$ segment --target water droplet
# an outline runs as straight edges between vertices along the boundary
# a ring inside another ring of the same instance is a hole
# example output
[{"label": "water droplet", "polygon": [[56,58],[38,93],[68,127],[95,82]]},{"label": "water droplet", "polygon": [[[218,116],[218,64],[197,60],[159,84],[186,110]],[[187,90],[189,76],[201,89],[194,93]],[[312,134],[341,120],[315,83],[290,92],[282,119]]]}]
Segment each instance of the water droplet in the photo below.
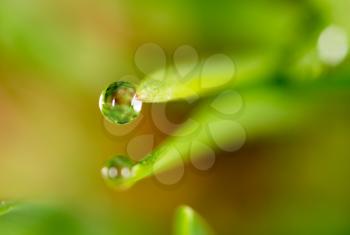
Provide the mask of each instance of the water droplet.
[{"label": "water droplet", "polygon": [[112,123],[104,118],[103,121],[103,125],[106,131],[111,135],[117,137],[124,137],[127,135],[132,133],[140,123],[142,121],[143,117],[142,113],[141,113],[138,118],[137,118],[132,122],[127,125],[116,125],[113,123]]},{"label": "water droplet", "polygon": [[112,184],[114,186],[119,186],[123,183],[128,179],[132,177],[133,175],[132,166],[133,168],[134,164],[129,157],[121,155],[118,155],[107,161],[103,168],[101,170],[102,177],[108,182]]},{"label": "water droplet", "polygon": [[126,124],[138,117],[142,107],[142,101],[137,98],[136,94],[136,90],[135,86],[131,83],[122,81],[117,81],[108,86],[101,94],[99,103],[99,107],[104,117],[109,121],[115,124]]}]

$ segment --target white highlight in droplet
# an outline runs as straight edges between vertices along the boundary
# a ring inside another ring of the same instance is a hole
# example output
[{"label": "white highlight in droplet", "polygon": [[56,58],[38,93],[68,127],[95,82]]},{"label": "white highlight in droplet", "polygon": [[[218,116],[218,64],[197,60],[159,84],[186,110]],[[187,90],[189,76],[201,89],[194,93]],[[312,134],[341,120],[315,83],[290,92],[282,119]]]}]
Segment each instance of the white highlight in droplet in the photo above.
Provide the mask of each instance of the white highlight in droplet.
[{"label": "white highlight in droplet", "polygon": [[323,63],[334,66],[340,64],[346,57],[348,53],[349,48],[348,47],[348,40],[347,33],[340,27],[333,25],[331,25],[324,30],[321,34],[318,40],[317,48],[319,57]]},{"label": "white highlight in droplet", "polygon": [[104,96],[104,92],[100,95],[99,100],[99,108],[102,113],[103,110],[103,106],[104,100],[103,102]]},{"label": "white highlight in droplet", "polygon": [[103,167],[101,170],[102,177],[106,179],[107,177],[108,179],[108,168],[107,167]]},{"label": "white highlight in droplet", "polygon": [[175,67],[177,71],[181,77],[184,77],[194,70],[198,62],[198,55],[195,49],[192,47],[188,45],[183,45],[179,47],[178,47],[174,53],[174,59]]},{"label": "white highlight in droplet", "polygon": [[218,54],[211,56],[207,59],[203,65],[201,76],[201,87],[205,89],[213,88],[217,87],[222,86],[230,82],[233,78],[235,70],[235,67],[233,62],[230,57],[227,56],[223,54]]},{"label": "white highlight in droplet", "polygon": [[131,175],[131,170],[127,167],[125,167],[121,169],[121,176],[124,178],[129,178]]},{"label": "white highlight in droplet", "polygon": [[110,167],[108,170],[108,175],[110,178],[114,178],[118,176],[118,169],[115,167]]},{"label": "white highlight in droplet", "polygon": [[136,112],[140,112],[142,108],[142,101],[138,99],[139,98],[135,95],[132,100],[131,103],[131,104],[133,108]]},{"label": "white highlight in droplet", "polygon": [[208,128],[209,126],[209,133],[216,144],[221,150],[229,152],[233,152],[241,148],[245,142],[246,138],[246,134],[245,130],[238,122],[229,120],[219,120],[221,121],[217,121],[209,123]]}]

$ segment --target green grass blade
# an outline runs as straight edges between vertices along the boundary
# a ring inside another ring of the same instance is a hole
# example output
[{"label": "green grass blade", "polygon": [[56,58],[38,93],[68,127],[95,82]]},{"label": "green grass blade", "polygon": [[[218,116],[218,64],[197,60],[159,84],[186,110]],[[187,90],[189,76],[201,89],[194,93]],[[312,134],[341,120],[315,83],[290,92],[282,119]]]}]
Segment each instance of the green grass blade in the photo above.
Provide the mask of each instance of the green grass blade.
[{"label": "green grass blade", "polygon": [[[188,75],[184,77],[180,76],[176,69],[173,67],[159,70],[145,77],[137,87],[137,94],[142,101],[148,103],[158,103],[184,99],[190,99],[204,97],[237,84],[242,84],[250,82],[258,77],[264,77],[264,74],[268,73],[273,65],[271,58],[275,56],[253,57],[256,59],[235,56],[240,68],[239,72],[235,70],[235,65],[229,56],[220,55],[224,58],[216,62],[210,62],[203,61]],[[236,80],[237,76],[245,79]],[[181,64],[177,68],[181,67]]]},{"label": "green grass blade", "polygon": [[[121,185],[114,185],[124,189],[145,178],[164,171],[174,168],[178,166],[178,154],[181,155],[183,162],[188,162],[190,158],[189,154],[193,142],[197,141],[205,144],[214,150],[218,149],[217,144],[213,141],[213,137],[220,137],[221,145],[230,144],[241,141],[241,133],[224,126],[220,126],[212,131],[209,136],[207,128],[210,123],[225,121],[234,121],[240,123],[246,132],[247,138],[251,139],[287,132],[298,127],[303,123],[307,123],[313,119],[315,115],[322,112],[322,108],[315,106],[313,102],[324,93],[324,89],[331,90],[332,86],[338,88],[348,89],[350,86],[349,82],[341,82],[325,80],[322,79],[308,86],[274,86],[270,85],[251,87],[240,91],[244,101],[244,109],[240,116],[228,116],[223,120],[222,116],[216,114],[210,111],[210,104],[216,98],[209,98],[200,106],[194,111],[189,120],[182,125],[175,133],[161,144],[151,153],[138,163],[132,167],[133,176],[124,180]],[[191,152],[191,156],[200,158],[203,153],[203,149],[197,148]],[[193,125],[198,125],[201,127],[189,135],[188,131],[196,127]],[[305,115],[305,110],[314,115]],[[329,99],[333,93],[328,92]],[[229,101],[222,100],[224,103]],[[334,96],[336,100],[336,91]]]},{"label": "green grass blade", "polygon": [[204,219],[197,213],[191,208],[187,206],[181,206],[177,211],[175,217],[174,231],[174,235],[211,235],[215,234],[212,231],[212,230]]}]

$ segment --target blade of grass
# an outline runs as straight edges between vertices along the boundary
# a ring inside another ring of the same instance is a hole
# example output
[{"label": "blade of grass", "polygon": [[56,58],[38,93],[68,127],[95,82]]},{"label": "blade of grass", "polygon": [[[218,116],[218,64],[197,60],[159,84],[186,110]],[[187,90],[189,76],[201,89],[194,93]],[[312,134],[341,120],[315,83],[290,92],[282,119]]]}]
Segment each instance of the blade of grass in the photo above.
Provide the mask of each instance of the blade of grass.
[{"label": "blade of grass", "polygon": [[[244,110],[239,118],[235,116],[225,117],[238,122],[242,125],[250,139],[287,132],[301,127],[304,122],[307,126],[308,121],[312,121],[316,114],[322,112],[322,108],[314,105],[312,98],[317,100],[320,95],[324,94],[324,89],[328,90],[328,96],[332,95],[329,91],[331,87],[348,89],[350,85],[348,81],[322,80],[322,79],[307,86],[297,86],[285,87],[269,85],[259,86],[249,88],[239,91],[245,103]],[[177,167],[178,161],[178,152],[182,157],[182,161],[187,162],[190,158],[189,154],[193,142],[197,141],[206,144],[213,149],[217,149],[218,147],[213,140],[212,136],[220,136],[221,143],[226,144],[235,144],[235,141],[240,141],[240,134],[224,127],[213,130],[209,136],[207,129],[208,124],[223,121],[221,116],[209,111],[211,102],[216,98],[210,97],[190,115],[192,120],[184,123],[181,128],[176,131],[174,135],[168,138],[151,153],[133,167],[133,176],[124,180],[121,185],[116,185],[117,187],[126,188],[145,178],[164,171]],[[204,153],[199,147],[191,152],[192,156],[199,157]],[[193,124],[202,126],[201,128],[189,135],[186,133],[193,128]],[[157,169],[155,172],[155,165],[157,165]],[[313,115],[304,115],[308,113]]]},{"label": "blade of grass", "polygon": [[211,235],[215,234],[212,231],[212,230],[204,219],[197,213],[191,208],[187,206],[181,206],[177,211],[175,216],[174,231],[174,235]]},{"label": "blade of grass", "polygon": [[[177,71],[174,67],[169,67],[165,69],[161,69],[145,77],[137,87],[137,95],[143,102],[150,103],[159,103],[177,100],[204,97],[224,89],[234,86],[252,82],[258,78],[271,78],[264,75],[271,73],[271,69],[274,67],[275,55],[263,56],[256,55],[253,57],[242,57],[236,56],[238,64],[241,69],[237,72],[232,61],[233,75],[229,76],[231,67],[219,65],[216,63],[206,63],[203,61],[188,75],[184,77],[180,77]],[[245,79],[236,80],[237,76]]]}]

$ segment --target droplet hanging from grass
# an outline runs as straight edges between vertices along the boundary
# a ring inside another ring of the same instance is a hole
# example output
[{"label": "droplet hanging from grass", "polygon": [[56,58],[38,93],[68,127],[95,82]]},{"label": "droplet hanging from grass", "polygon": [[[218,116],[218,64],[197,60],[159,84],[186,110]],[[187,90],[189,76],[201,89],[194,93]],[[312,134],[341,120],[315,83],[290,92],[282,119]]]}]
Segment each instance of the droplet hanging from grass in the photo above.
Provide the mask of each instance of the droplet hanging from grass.
[{"label": "droplet hanging from grass", "polygon": [[133,172],[132,168],[135,164],[134,163],[129,157],[122,155],[118,155],[107,161],[101,171],[102,175],[102,176],[106,181],[109,184],[113,187],[121,187],[121,189],[124,182],[125,182],[133,176]]},{"label": "droplet hanging from grass", "polygon": [[130,122],[139,116],[142,106],[142,101],[137,98],[136,93],[136,88],[132,83],[128,82],[121,81],[117,81],[109,85],[102,93],[100,97],[99,103],[99,107],[104,117],[109,121],[115,124],[126,124]]}]

